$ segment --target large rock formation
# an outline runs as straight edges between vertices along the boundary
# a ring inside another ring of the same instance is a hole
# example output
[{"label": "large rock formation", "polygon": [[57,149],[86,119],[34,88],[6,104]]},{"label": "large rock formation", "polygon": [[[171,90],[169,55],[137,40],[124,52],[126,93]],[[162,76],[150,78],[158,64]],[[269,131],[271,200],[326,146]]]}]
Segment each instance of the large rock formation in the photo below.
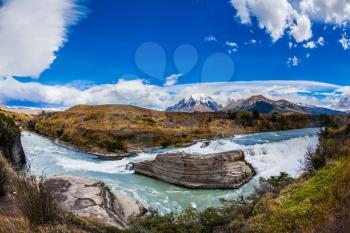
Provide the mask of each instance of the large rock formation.
[{"label": "large rock formation", "polygon": [[84,217],[90,217],[94,218],[102,223],[112,225],[122,229],[128,228],[129,221],[129,217],[134,216],[139,216],[144,214],[145,210],[141,203],[134,199],[126,196],[120,193],[112,192],[110,190],[104,183],[72,176],[64,175],[51,177],[46,179],[45,184],[54,194],[57,201],[62,209]]},{"label": "large rock formation", "polygon": [[174,184],[191,188],[238,188],[240,187],[251,179],[255,173],[254,169],[244,161],[244,155],[242,151],[232,151],[223,153],[204,155],[194,155],[183,153],[171,153],[158,155],[154,161],[147,161],[134,164],[135,173],[152,177]]},{"label": "large rock formation", "polygon": [[20,170],[25,165],[26,161],[25,155],[22,147],[21,140],[21,136],[20,129],[15,124],[13,120],[9,118],[2,114],[0,114],[0,155],[4,156],[7,160],[11,162],[12,166],[17,170]]}]

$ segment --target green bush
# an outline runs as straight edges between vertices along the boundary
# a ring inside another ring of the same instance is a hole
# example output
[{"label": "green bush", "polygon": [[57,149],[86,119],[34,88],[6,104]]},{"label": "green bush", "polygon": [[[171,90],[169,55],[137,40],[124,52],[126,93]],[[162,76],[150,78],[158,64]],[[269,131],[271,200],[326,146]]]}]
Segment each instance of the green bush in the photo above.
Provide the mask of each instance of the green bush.
[{"label": "green bush", "polygon": [[257,120],[258,119],[260,118],[260,113],[256,110],[255,110],[251,113],[253,114],[253,118]]},{"label": "green bush", "polygon": [[349,122],[346,126],[345,131],[346,134],[350,134],[350,124]]},{"label": "green bush", "polygon": [[117,139],[112,141],[108,141],[108,140],[103,142],[102,144],[104,148],[106,148],[107,151],[112,152],[120,151],[127,152],[127,148],[125,144],[121,141]]},{"label": "green bush", "polygon": [[228,118],[231,120],[235,120],[237,117],[237,112],[235,111],[229,111],[228,114]]},{"label": "green bush", "polygon": [[294,181],[294,179],[284,172],[281,172],[279,176],[272,176],[269,178],[268,179],[261,177],[259,181],[259,186],[256,188],[255,193],[258,197],[260,197],[267,193],[272,193],[276,194],[285,187],[290,184]]},{"label": "green bush", "polygon": [[17,200],[18,206],[21,211],[23,215],[31,224],[36,225],[44,224],[56,221],[59,217],[60,212],[55,201],[52,193],[45,186],[43,177],[36,177],[32,176],[28,177],[22,177],[18,176],[16,180],[15,185],[17,193]]}]

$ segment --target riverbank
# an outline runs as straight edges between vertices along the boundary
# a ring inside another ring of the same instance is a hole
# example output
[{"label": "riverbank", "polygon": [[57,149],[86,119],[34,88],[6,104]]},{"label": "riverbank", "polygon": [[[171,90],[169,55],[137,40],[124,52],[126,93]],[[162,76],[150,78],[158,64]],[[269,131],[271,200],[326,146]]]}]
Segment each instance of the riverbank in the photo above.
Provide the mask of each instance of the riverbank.
[{"label": "riverbank", "polygon": [[93,106],[79,105],[62,112],[44,113],[36,117],[28,123],[27,129],[45,136],[53,138],[59,143],[72,148],[97,155],[102,159],[119,159],[142,152],[169,147],[181,147],[193,144],[200,140],[205,140],[229,137],[238,134],[275,131],[311,127],[318,127],[330,124],[335,121],[344,121],[347,116],[324,116],[300,114],[293,114],[283,115],[275,114],[254,116],[250,113],[239,113],[233,114],[220,112],[214,113],[183,113],[155,111],[132,106],[116,105],[109,105]]}]

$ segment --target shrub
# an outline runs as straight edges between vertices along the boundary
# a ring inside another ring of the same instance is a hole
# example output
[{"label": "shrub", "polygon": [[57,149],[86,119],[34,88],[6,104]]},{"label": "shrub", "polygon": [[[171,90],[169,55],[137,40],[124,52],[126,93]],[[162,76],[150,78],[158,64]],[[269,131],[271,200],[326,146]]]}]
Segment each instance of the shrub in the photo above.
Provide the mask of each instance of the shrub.
[{"label": "shrub", "polygon": [[59,210],[55,201],[52,193],[44,186],[44,177],[36,177],[32,176],[28,177],[22,177],[18,176],[15,183],[17,194],[16,199],[17,197],[18,206],[21,211],[23,215],[31,224],[36,225],[44,224],[48,223],[53,222],[58,219],[59,215]]},{"label": "shrub", "polygon": [[235,111],[229,111],[228,114],[228,118],[231,120],[235,120],[237,117],[237,112]]},{"label": "shrub", "polygon": [[253,113],[253,118],[255,119],[259,119],[260,117],[260,115],[258,111],[257,110],[253,110],[252,115]]},{"label": "shrub", "polygon": [[8,165],[6,161],[2,156],[0,153],[0,197],[4,195],[6,192],[6,187],[9,183],[10,176],[9,178],[9,176]]},{"label": "shrub", "polygon": [[322,114],[319,116],[321,125],[327,127],[336,127],[338,126],[337,122],[333,119],[332,120],[331,116],[324,114]]},{"label": "shrub", "polygon": [[301,169],[302,171],[310,173],[313,172],[318,165],[318,160],[314,151],[311,146],[309,146],[304,156],[304,160],[300,160],[299,162],[301,163]]},{"label": "shrub", "polygon": [[281,172],[279,176],[272,176],[268,179],[261,177],[259,181],[259,186],[256,188],[254,196],[255,194],[257,197],[261,197],[267,193],[272,193],[276,194],[285,187],[290,184],[295,180],[285,172]]},{"label": "shrub", "polygon": [[349,122],[346,126],[345,131],[346,134],[350,134],[350,124]]},{"label": "shrub", "polygon": [[169,147],[172,143],[172,141],[168,139],[165,138],[162,142],[161,140],[161,143],[160,143],[163,148]]},{"label": "shrub", "polygon": [[249,127],[253,126],[253,117],[252,113],[248,112],[241,112],[237,115],[237,118],[239,118],[240,125],[241,124],[246,127],[249,126]]},{"label": "shrub", "polygon": [[103,142],[103,147],[105,147],[107,151],[112,152],[120,151],[127,152],[127,148],[125,144],[121,141],[119,140],[115,140],[113,141],[107,141]]}]

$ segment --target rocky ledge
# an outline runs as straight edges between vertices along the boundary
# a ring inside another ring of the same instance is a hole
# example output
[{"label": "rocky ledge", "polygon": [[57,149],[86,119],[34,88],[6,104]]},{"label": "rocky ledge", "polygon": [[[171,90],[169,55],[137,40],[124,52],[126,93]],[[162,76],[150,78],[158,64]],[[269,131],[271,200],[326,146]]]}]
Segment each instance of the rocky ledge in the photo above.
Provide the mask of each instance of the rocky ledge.
[{"label": "rocky ledge", "polygon": [[25,154],[24,153],[21,142],[21,133],[19,127],[15,125],[15,122],[10,118],[0,113],[0,156],[4,156],[11,164],[16,170],[21,170],[25,166],[26,162]]},{"label": "rocky ledge", "polygon": [[239,188],[251,179],[255,174],[255,172],[251,165],[245,162],[244,157],[244,153],[241,151],[229,151],[231,152],[203,155],[194,155],[183,153],[175,153],[159,154],[154,161],[146,161],[134,164],[135,173],[159,179],[177,185],[192,188],[205,188],[212,189],[216,188],[227,189],[232,189]]},{"label": "rocky ledge", "polygon": [[110,190],[104,183],[72,176],[63,175],[61,176],[48,177],[45,183],[53,192],[57,201],[62,209],[84,217],[91,217],[102,223],[112,225],[122,229],[127,229],[129,224],[129,217],[134,216],[140,216],[144,214],[145,210],[141,203],[134,199],[126,196],[120,193],[112,192]]}]

